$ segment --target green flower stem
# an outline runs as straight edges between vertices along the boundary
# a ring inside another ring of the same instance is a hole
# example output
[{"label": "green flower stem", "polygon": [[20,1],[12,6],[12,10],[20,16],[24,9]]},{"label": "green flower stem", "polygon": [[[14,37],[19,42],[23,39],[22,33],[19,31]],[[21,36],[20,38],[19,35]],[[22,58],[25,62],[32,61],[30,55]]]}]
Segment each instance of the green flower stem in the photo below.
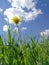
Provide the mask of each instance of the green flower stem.
[{"label": "green flower stem", "polygon": [[19,40],[21,44],[22,42],[22,37],[20,31],[20,30],[17,24],[16,25],[16,26],[18,29]]}]

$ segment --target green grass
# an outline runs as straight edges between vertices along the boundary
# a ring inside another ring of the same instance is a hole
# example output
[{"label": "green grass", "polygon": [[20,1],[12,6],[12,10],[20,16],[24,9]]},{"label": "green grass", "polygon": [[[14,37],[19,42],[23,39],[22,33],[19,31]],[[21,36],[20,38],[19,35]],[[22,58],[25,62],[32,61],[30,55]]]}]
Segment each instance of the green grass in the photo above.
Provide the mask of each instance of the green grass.
[{"label": "green grass", "polygon": [[[33,38],[27,35],[27,40],[30,40],[26,42],[25,38],[24,41],[22,39],[18,40],[15,40],[16,33],[15,35],[15,32],[13,38],[10,32],[10,28],[8,31],[8,40],[6,40],[5,36],[4,39],[0,36],[0,65],[49,65],[49,39],[47,38],[48,39],[42,38],[42,39],[39,43],[36,38],[31,39]],[[20,46],[19,44],[20,41]],[[8,46],[7,44],[8,42]]]}]

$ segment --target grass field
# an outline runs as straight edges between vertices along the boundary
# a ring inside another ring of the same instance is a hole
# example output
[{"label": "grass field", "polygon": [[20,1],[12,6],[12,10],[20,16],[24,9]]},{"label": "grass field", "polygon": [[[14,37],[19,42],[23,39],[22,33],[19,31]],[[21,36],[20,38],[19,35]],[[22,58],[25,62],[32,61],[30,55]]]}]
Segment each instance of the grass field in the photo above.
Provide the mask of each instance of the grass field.
[{"label": "grass field", "polygon": [[[21,40],[15,40],[15,36],[17,35],[14,34],[13,38],[10,32],[10,28],[8,31],[8,37],[7,35],[8,39],[7,41],[5,37],[4,36],[4,40],[0,35],[0,65],[49,65],[49,38],[45,39],[43,36],[42,39],[39,43],[38,41],[35,37],[32,39],[33,38],[28,35],[27,36],[29,41],[27,43],[25,39],[24,40],[20,39]],[[19,46],[19,44],[20,44],[20,45]]]}]

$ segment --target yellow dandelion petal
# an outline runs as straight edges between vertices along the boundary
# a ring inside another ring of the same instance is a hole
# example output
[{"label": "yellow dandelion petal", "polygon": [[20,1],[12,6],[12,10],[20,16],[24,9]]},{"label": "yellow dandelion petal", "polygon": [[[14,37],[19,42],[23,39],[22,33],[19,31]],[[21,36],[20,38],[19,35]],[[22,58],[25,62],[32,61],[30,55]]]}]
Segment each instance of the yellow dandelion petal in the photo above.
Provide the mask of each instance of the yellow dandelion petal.
[{"label": "yellow dandelion petal", "polygon": [[18,24],[20,21],[21,23],[21,18],[17,16],[15,16],[11,19],[13,23]]}]

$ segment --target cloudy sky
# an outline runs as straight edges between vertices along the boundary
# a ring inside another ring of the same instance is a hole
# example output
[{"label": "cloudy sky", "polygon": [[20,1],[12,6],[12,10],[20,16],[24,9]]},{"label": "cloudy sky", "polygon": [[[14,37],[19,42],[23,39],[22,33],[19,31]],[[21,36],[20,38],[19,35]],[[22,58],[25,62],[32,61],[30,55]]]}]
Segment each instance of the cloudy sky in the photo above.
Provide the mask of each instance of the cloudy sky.
[{"label": "cloudy sky", "polygon": [[[44,32],[45,35],[49,35],[49,8],[48,7],[49,7],[49,0],[0,0],[0,35],[6,34],[7,32],[5,32],[5,27],[7,31],[7,26],[6,25],[7,25],[7,22],[9,22],[11,26],[11,31],[13,31],[14,30],[15,26],[11,23],[11,19],[13,16],[18,16],[22,18],[22,23],[19,25],[19,27],[21,31],[21,34],[25,34],[25,33],[31,34],[33,31],[34,35],[38,36],[37,35],[40,35],[40,32],[42,36],[42,33],[41,32]],[[5,21],[5,20],[7,20]],[[8,21],[6,22],[6,21]],[[4,28],[4,30],[3,29]]]}]

